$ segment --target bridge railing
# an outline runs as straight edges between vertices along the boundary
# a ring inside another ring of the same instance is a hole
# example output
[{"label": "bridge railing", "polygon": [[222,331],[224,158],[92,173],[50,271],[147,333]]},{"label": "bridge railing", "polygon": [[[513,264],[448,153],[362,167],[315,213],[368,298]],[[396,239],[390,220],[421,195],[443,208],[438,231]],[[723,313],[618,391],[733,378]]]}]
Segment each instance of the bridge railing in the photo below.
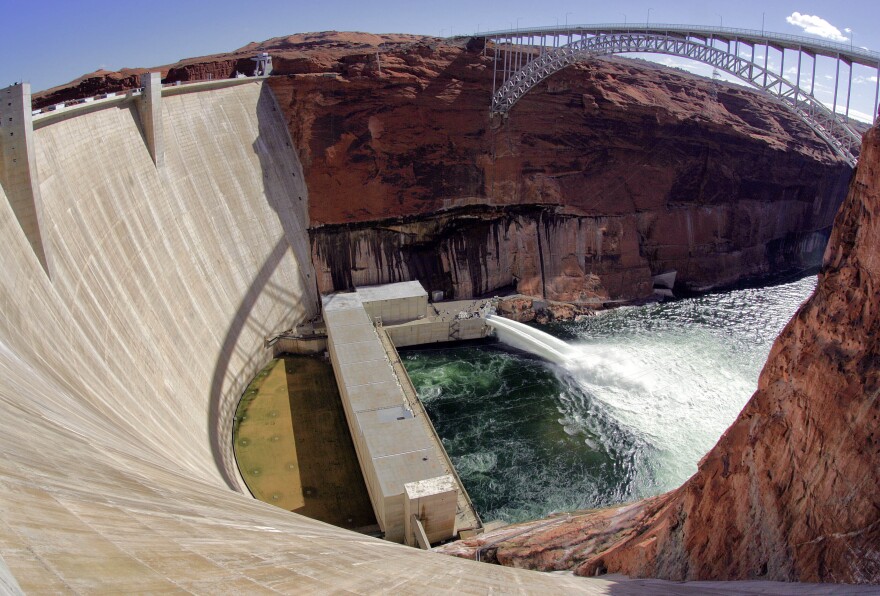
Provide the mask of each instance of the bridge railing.
[{"label": "bridge railing", "polygon": [[863,64],[880,67],[880,53],[851,45],[809,37],[751,29],[707,26],[697,26],[686,24],[672,24],[606,23],[599,24],[535,27],[536,28],[488,31],[474,34],[475,37],[493,38],[498,37],[522,37],[545,34],[575,34],[579,32],[636,31],[664,32],[671,31],[684,34],[719,35],[759,40],[763,42],[777,42],[782,44],[803,46],[812,49],[823,49],[835,54],[840,54]]},{"label": "bridge railing", "polygon": [[[846,114],[840,116],[820,103],[812,94],[812,81],[809,94],[801,88],[800,63],[799,59],[797,83],[786,78],[781,66],[778,73],[743,57],[729,47],[721,48],[707,42],[703,36],[664,29],[650,31],[640,28],[626,30],[610,31],[606,29],[597,29],[594,35],[578,34],[586,31],[573,32],[563,45],[536,52],[532,44],[510,44],[509,37],[501,47],[506,59],[499,59],[496,52],[496,69],[501,65],[501,86],[494,85],[490,113],[505,115],[522,96],[546,77],[580,60],[585,56],[636,52],[675,55],[699,61],[726,72],[780,100],[829,144],[833,151],[855,166],[862,136],[848,124],[849,101],[847,97]],[[526,32],[526,38],[534,37],[535,32]],[[514,57],[507,61],[507,51]],[[835,85],[835,101],[838,92]],[[880,81],[876,89],[880,92]],[[852,72],[850,67],[850,86]]]}]

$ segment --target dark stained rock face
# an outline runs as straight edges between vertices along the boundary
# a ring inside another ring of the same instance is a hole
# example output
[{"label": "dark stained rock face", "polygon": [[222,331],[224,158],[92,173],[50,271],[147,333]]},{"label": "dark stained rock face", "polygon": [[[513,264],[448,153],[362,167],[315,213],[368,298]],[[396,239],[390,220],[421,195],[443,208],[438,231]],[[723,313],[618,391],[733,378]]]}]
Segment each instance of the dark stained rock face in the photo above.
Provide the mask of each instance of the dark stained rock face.
[{"label": "dark stained rock face", "polygon": [[762,579],[809,582],[880,583],[880,371],[880,156],[880,129],[875,127],[866,135],[857,172],[834,224],[816,291],[792,319],[775,342],[759,380],[758,389],[730,428],[700,463],[696,474],[677,491],[625,506],[555,520],[547,525],[526,524],[446,547],[446,552],[472,558],[479,549],[487,559],[507,565],[544,569],[572,569],[583,575],[612,572],[680,580],[711,579],[721,580]]}]

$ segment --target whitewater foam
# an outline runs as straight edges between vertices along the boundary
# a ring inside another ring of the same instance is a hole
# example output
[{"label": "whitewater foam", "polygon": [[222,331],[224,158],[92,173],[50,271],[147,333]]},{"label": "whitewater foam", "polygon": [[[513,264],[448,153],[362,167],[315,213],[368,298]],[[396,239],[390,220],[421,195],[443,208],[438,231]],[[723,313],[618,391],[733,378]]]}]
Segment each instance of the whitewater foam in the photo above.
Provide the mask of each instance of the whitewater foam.
[{"label": "whitewater foam", "polygon": [[[669,303],[616,309],[576,322],[553,324],[541,330],[524,325],[514,350],[500,350],[487,346],[463,346],[407,352],[403,358],[434,424],[483,518],[519,521],[547,515],[550,511],[600,507],[653,495],[677,487],[694,472],[698,461],[717,440],[751,395],[772,340],[816,282],[814,278],[772,288],[750,289]],[[545,362],[522,354],[521,350],[536,355],[535,341],[563,357]]]}]

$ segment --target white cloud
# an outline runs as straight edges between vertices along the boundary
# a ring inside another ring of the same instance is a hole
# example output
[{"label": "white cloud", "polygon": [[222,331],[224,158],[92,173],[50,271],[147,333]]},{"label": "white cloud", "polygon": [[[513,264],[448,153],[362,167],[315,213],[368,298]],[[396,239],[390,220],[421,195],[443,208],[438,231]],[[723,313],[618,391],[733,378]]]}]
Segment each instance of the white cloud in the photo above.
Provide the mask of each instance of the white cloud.
[{"label": "white cloud", "polygon": [[815,35],[835,41],[842,42],[849,41],[848,37],[844,36],[838,28],[832,25],[824,19],[816,15],[808,15],[797,12],[793,12],[790,16],[786,17],[786,21],[790,24],[803,29],[806,33]]},{"label": "white cloud", "polygon": [[[869,114],[865,112],[850,108],[848,116],[853,119],[861,121],[869,124],[873,123],[873,117]],[[836,113],[843,116],[846,112],[846,108],[845,104],[838,104],[836,107]],[[833,109],[834,105],[832,102],[824,101],[823,104],[829,109]]]}]

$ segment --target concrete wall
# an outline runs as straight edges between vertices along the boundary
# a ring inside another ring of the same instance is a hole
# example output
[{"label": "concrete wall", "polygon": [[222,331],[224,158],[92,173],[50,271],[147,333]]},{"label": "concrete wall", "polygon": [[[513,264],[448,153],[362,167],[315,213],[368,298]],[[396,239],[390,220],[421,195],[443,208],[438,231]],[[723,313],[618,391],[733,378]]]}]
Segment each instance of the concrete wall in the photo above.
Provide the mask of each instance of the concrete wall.
[{"label": "concrete wall", "polygon": [[476,318],[454,321],[421,321],[403,325],[390,326],[384,328],[397,348],[430,343],[436,343],[457,340],[466,340],[485,338],[488,330],[484,319]]},{"label": "concrete wall", "polygon": [[[310,316],[316,308],[305,233],[307,200],[300,170],[272,96],[257,82],[231,88],[162,98],[166,150],[164,168],[157,170],[145,145],[134,106],[108,108],[43,126],[33,136],[44,204],[44,240],[55,267],[50,281],[1,188],[0,203],[0,427],[0,558],[26,593],[160,592],[231,593],[325,592],[432,591],[478,592],[508,590],[561,591],[605,585],[452,559],[372,539],[282,511],[229,488],[236,483],[228,430],[238,393],[271,355],[263,340]],[[0,568],[0,588],[16,589],[5,570]]]},{"label": "concrete wall", "polygon": [[30,84],[25,83],[0,89],[0,185],[4,190],[23,232],[30,243],[31,247],[47,274],[50,270],[41,232],[43,213],[34,155],[34,143],[32,121]]},{"label": "concrete wall", "polygon": [[312,355],[323,354],[327,349],[327,342],[326,337],[310,338],[280,337],[272,346],[273,358],[286,353],[293,354]]},{"label": "concrete wall", "polygon": [[[404,506],[405,532],[407,544],[414,546],[419,543],[419,534],[422,532],[427,544],[431,544],[444,539],[453,533],[455,527],[457,503],[456,479],[450,475],[446,475],[405,484]],[[417,518],[419,524],[414,523]]]},{"label": "concrete wall", "polygon": [[426,317],[428,298],[427,293],[419,281],[408,281],[376,286],[358,287],[357,291],[364,308],[372,320],[381,320],[383,324],[394,324]]}]

